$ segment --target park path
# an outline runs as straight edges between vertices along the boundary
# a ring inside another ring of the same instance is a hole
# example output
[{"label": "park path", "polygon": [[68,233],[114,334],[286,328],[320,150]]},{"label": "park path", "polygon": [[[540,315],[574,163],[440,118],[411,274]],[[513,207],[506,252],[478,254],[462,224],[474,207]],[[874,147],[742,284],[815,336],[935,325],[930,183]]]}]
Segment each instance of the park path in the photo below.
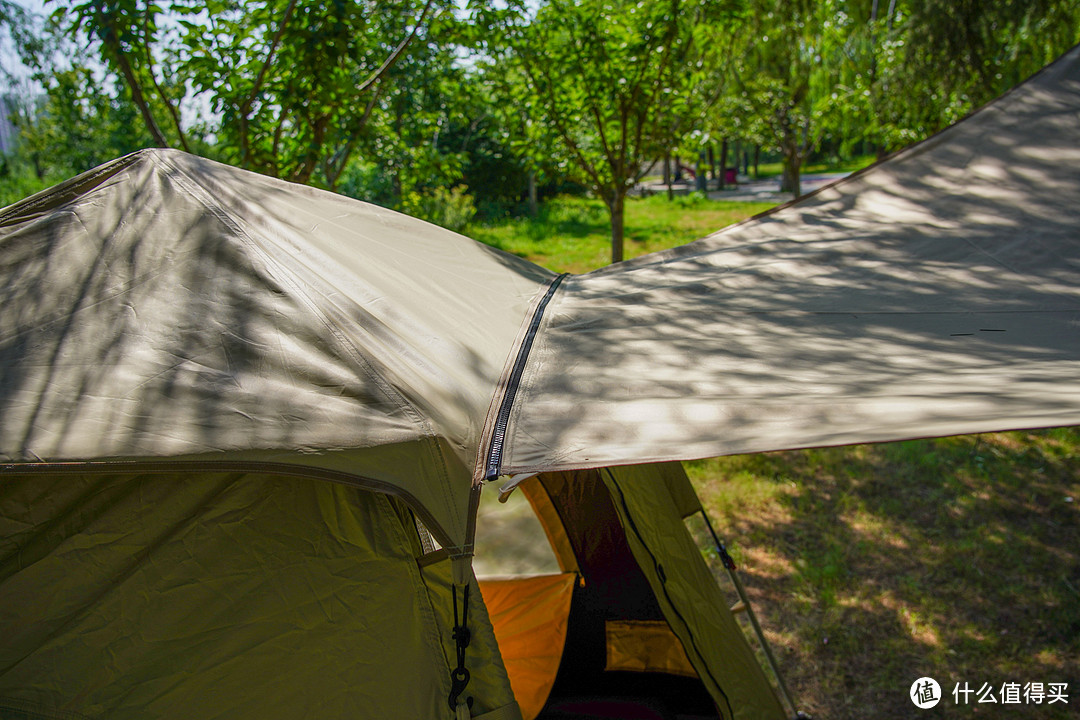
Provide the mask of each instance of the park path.
[{"label": "park path", "polygon": [[[735,188],[728,187],[724,190],[707,190],[708,199],[744,202],[768,202],[779,204],[791,201],[795,196],[791,193],[783,193],[779,191],[780,177],[757,180],[750,180],[744,176],[740,176],[740,181]],[[851,173],[840,172],[836,173],[826,173],[804,174],[801,178],[801,190],[806,194],[848,176]],[[666,192],[667,186],[661,182],[653,182],[640,185],[634,194],[657,194]],[[692,181],[675,183],[672,187],[677,194],[684,194],[694,191],[694,185]],[[715,181],[710,181],[711,186]]]}]

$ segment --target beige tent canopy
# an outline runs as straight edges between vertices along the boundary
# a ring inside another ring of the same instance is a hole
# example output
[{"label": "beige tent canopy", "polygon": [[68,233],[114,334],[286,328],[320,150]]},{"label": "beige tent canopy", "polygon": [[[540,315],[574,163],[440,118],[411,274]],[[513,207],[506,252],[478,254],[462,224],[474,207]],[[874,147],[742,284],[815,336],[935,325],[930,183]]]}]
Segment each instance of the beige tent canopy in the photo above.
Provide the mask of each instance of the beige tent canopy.
[{"label": "beige tent canopy", "polygon": [[[609,712],[612,703],[639,702],[637,711],[726,718],[780,718],[785,714],[681,522],[700,508],[678,464],[652,463],[718,454],[1080,422],[1080,52],[1075,50],[1033,80],[951,130],[808,200],[696,243],[579,277],[564,277],[400,214],[171,151],[143,150],[0,211],[0,638],[0,718],[159,717],[516,717]],[[560,561],[553,577],[476,582],[470,567],[481,481],[515,474]]]},{"label": "beige tent canopy", "polygon": [[394,493],[410,501],[446,547],[466,548],[471,467],[489,400],[530,301],[551,272],[412,218],[317,190],[273,180],[178,152],[137,152],[12,206],[0,214],[2,290],[0,393],[0,455],[13,462],[76,461],[202,463],[243,460]]},{"label": "beige tent canopy", "polygon": [[501,374],[553,273],[419,221],[332,194],[276,181],[176,151],[137,152],[0,212],[0,454],[0,718],[236,718],[471,717],[502,720],[591,707],[599,713],[633,702],[642,711],[729,718],[784,717],[778,700],[681,523],[694,494],[678,465],[539,477],[522,487],[544,512],[547,535],[565,565],[550,576],[476,581],[469,568],[479,490],[471,478],[484,421]]},{"label": "beige tent canopy", "polygon": [[504,382],[505,426],[489,425],[495,439],[478,465],[476,477],[527,472],[1058,425],[1080,423],[1080,49],[1074,49],[1025,84],[950,129],[872,168],[793,204],[690,244],[561,281],[541,316],[520,377]]}]

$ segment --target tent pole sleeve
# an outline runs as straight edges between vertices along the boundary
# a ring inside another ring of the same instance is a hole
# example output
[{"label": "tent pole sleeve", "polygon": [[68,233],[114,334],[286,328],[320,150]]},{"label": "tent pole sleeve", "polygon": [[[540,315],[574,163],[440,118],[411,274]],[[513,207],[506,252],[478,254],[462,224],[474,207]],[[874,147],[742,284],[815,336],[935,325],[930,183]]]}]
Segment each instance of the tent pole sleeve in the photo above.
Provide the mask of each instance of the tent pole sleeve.
[{"label": "tent pole sleeve", "polygon": [[799,712],[784,680],[770,645],[765,636],[738,574],[736,566],[725,546],[718,536],[706,511],[702,507],[701,514],[714,541],[717,551],[742,603],[744,604],[748,618],[763,650],[776,680],[782,697],[793,717],[801,717]]}]

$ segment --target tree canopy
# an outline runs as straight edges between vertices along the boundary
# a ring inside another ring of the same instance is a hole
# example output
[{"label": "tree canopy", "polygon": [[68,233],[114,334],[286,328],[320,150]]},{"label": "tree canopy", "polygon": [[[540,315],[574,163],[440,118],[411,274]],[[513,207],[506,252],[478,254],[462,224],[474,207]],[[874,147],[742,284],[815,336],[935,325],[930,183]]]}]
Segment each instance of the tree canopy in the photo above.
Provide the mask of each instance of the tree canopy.
[{"label": "tree canopy", "polygon": [[785,187],[798,194],[801,165],[814,153],[888,153],[930,135],[1024,79],[1080,40],[1080,0],[523,0],[452,2],[448,0],[86,0],[69,4],[47,0],[48,17],[40,17],[8,0],[0,0],[0,80],[6,84],[6,106],[20,137],[0,166],[0,178],[16,195],[150,144],[177,147],[270,175],[363,197],[458,227],[477,209],[488,215],[515,211],[538,194],[578,189],[603,199],[611,219],[612,260],[622,258],[624,200],[657,160],[673,154],[694,157],[724,138],[782,159]]},{"label": "tree canopy", "polygon": [[724,36],[732,11],[722,0],[552,0],[532,12],[532,5],[514,1],[505,12],[493,12],[488,47],[503,65],[519,72],[524,104],[534,123],[549,129],[566,160],[566,173],[604,199],[612,219],[612,262],[621,261],[623,254],[623,212],[625,198],[647,169],[683,132],[692,131],[719,97],[726,78],[715,38]]}]

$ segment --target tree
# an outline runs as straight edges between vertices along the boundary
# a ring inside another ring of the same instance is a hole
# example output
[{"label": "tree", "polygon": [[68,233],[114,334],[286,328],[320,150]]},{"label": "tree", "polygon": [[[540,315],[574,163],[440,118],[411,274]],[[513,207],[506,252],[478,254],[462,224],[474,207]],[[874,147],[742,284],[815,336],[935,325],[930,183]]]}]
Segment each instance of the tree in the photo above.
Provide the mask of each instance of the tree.
[{"label": "tree", "polygon": [[531,216],[539,215],[539,185],[549,182],[554,185],[567,174],[567,160],[559,139],[552,126],[545,122],[544,114],[538,108],[533,90],[519,65],[506,62],[494,62],[479,60],[475,63],[477,80],[488,90],[488,118],[497,136],[488,141],[501,158],[500,171],[507,178],[504,192],[518,200],[525,196]]},{"label": "tree", "polygon": [[53,69],[43,80],[44,93],[30,96],[21,104],[15,122],[20,131],[19,156],[31,163],[37,176],[44,180],[47,176],[55,181],[90,169],[115,158],[154,144],[153,139],[141,124],[138,110],[110,80],[100,81],[92,70],[79,62],[66,67]]},{"label": "tree", "polygon": [[42,18],[37,14],[10,0],[0,0],[0,82],[9,90],[23,80],[26,71],[36,66],[50,51],[51,39],[42,25]]},{"label": "tree", "polygon": [[4,104],[11,120],[19,132],[14,148],[3,160],[3,184],[13,192],[4,194],[4,200],[11,201],[153,142],[142,129],[137,109],[118,91],[114,76],[91,70],[85,54],[65,37],[54,24],[37,14],[5,2],[0,2],[0,23],[6,58],[18,58],[18,65],[0,67],[5,90]]},{"label": "tree", "polygon": [[717,0],[584,0],[580,2],[550,0],[531,13],[531,4],[514,0],[506,11],[481,13],[481,24],[496,28],[485,49],[521,71],[538,120],[558,137],[572,177],[603,198],[611,218],[612,262],[623,259],[625,198],[647,167],[663,153],[674,133],[691,130],[718,95],[712,57],[715,38],[724,36],[718,30],[731,16],[727,5]]},{"label": "tree", "polygon": [[420,44],[388,73],[386,88],[370,121],[371,132],[363,144],[364,153],[368,161],[377,165],[377,173],[381,178],[380,201],[398,206],[416,204],[419,197],[432,194],[436,189],[461,184],[472,134],[469,130],[481,110],[467,86],[466,72],[457,61],[450,42],[441,42],[455,31],[453,22],[439,23],[439,40]]},{"label": "tree", "polygon": [[834,145],[850,148],[860,141],[868,141],[882,154],[924,139],[1021,82],[1080,40],[1080,4],[1073,0],[1047,0],[990,2],[986,0],[862,0],[827,0],[815,3],[817,23],[803,23],[801,47],[812,48],[817,65],[804,61],[803,77],[809,77],[808,107],[817,141],[830,136]]},{"label": "tree", "polygon": [[893,102],[883,105],[890,111],[885,121],[894,127],[904,128],[911,139],[926,137],[1015,86],[1080,41],[1080,4],[1074,0],[891,0],[886,36],[901,37],[902,47],[880,46],[879,51],[890,51],[893,56],[882,59],[885,72],[881,78]]},{"label": "tree", "polygon": [[782,191],[801,195],[801,166],[808,153],[818,145],[824,126],[820,124],[822,98],[831,98],[835,81],[833,63],[839,58],[849,30],[844,0],[757,0],[751,5],[741,39],[737,77],[739,90],[765,129],[765,133],[781,152],[783,159]]},{"label": "tree", "polygon": [[176,0],[167,4],[148,0],[89,0],[57,13],[73,36],[85,32],[107,66],[119,75],[155,144],[192,149],[181,106],[199,96],[205,98],[219,123],[215,134],[222,159],[270,175],[304,183],[318,181],[334,188],[356,150],[390,72],[446,4],[445,0],[397,0],[376,6],[340,0]]}]

